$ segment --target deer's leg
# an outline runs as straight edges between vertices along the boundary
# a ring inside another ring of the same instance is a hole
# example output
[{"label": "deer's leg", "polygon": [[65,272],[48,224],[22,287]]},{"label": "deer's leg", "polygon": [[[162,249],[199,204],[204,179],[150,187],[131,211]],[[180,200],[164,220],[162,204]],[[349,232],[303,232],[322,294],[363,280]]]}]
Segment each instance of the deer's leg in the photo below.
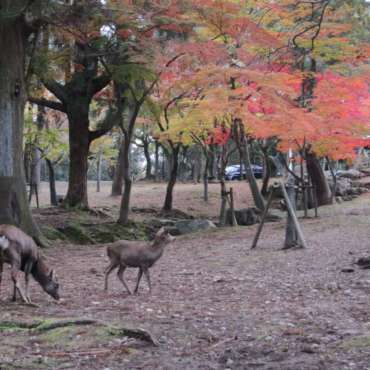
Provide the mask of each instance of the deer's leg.
[{"label": "deer's leg", "polygon": [[144,274],[146,278],[149,288],[149,292],[151,293],[151,284],[149,270],[147,267],[145,270],[144,268]]},{"label": "deer's leg", "polygon": [[139,284],[142,277],[143,271],[141,267],[140,266],[138,273],[136,286],[134,292],[136,295],[138,292]]},{"label": "deer's leg", "polygon": [[33,266],[33,262],[32,261],[28,261],[25,266],[24,270],[25,276],[25,295],[28,302],[29,303],[31,303],[31,300],[29,294],[29,276],[31,272]]},{"label": "deer's leg", "polygon": [[110,262],[112,263],[106,268],[105,273],[105,279],[104,290],[107,291],[108,291],[108,278],[110,273],[117,267],[117,263]]},{"label": "deer's leg", "polygon": [[120,265],[117,275],[119,279],[122,283],[126,289],[129,295],[131,292],[127,285],[125,280],[124,277],[124,272],[126,268],[126,266],[124,265]]},{"label": "deer's leg", "polygon": [[29,303],[19,283],[18,277],[19,271],[17,267],[12,266],[11,273],[11,277],[13,281],[14,286],[13,295],[13,301],[17,300],[16,299],[16,292],[18,291],[22,299],[25,303]]}]

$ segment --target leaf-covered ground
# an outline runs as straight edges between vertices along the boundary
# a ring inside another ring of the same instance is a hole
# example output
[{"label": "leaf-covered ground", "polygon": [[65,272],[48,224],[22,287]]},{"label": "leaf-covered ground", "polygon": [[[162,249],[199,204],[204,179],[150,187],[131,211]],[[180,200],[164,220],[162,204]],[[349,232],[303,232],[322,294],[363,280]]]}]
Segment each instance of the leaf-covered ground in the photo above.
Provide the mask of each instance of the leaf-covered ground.
[{"label": "leaf-covered ground", "polygon": [[[51,265],[56,267],[62,287],[62,301],[57,305],[43,293],[36,284],[32,283],[32,297],[40,307],[31,307],[9,302],[10,290],[8,267],[5,272],[0,304],[0,369],[7,369],[181,369],[216,369],[343,370],[347,369],[366,370],[370,368],[370,270],[362,270],[352,263],[360,257],[370,254],[370,196],[364,195],[354,201],[321,209],[319,219],[301,220],[308,246],[306,250],[281,251],[284,231],[284,223],[266,224],[258,247],[253,252],[249,249],[256,227],[227,228],[213,232],[179,237],[152,269],[153,293],[149,295],[144,281],[138,296],[128,296],[112,273],[110,293],[103,292],[103,270],[107,263],[104,246],[61,246],[47,250]],[[44,331],[21,328],[18,323],[43,322],[72,318],[94,319],[107,324],[107,330],[94,326],[73,326]],[[155,337],[158,346],[109,331],[110,326],[117,328],[127,327],[145,329]],[[130,286],[134,285],[136,270],[128,270],[126,275]]]}]

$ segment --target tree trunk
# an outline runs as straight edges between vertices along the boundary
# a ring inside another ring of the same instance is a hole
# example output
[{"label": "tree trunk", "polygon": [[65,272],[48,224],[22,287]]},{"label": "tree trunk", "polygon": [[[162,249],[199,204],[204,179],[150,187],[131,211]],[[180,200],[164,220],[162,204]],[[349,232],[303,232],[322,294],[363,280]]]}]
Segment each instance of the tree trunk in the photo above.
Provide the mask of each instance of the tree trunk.
[{"label": "tree trunk", "polygon": [[[293,219],[290,215],[288,211],[287,212],[287,221],[285,234],[284,249],[288,249],[296,246],[297,245],[298,237],[294,223]],[[295,212],[296,206],[296,201],[295,203],[296,194],[294,186],[294,179],[290,179],[289,181],[288,179],[287,191],[288,197],[292,206]]]},{"label": "tree trunk", "polygon": [[97,192],[100,192],[101,188],[101,175],[102,157],[102,153],[99,151],[97,155],[97,181],[96,186],[97,184]]},{"label": "tree trunk", "polygon": [[152,163],[149,148],[149,143],[147,140],[143,140],[143,144],[144,154],[146,161],[146,173],[145,177],[147,180],[152,179]]},{"label": "tree trunk", "polygon": [[177,180],[178,168],[179,162],[178,164],[178,159],[180,147],[179,145],[174,146],[173,144],[171,154],[171,170],[169,175],[169,179],[167,187],[165,200],[163,208],[164,211],[171,211],[173,206],[173,190]]},{"label": "tree trunk", "polygon": [[193,159],[193,180],[194,184],[195,184],[199,183],[200,177],[201,179],[202,165],[202,156],[200,151],[198,147],[196,147],[195,149],[194,147],[194,152],[192,153]]},{"label": "tree trunk", "polygon": [[[39,140],[37,135],[34,143],[31,143],[32,150],[31,158],[29,183],[30,183],[29,203],[31,203],[34,192],[38,196],[40,190],[41,176],[41,153],[39,147]],[[36,122],[38,133],[43,129],[45,121],[45,107],[37,106],[37,118]],[[33,109],[30,110],[33,112]],[[37,205],[38,207],[38,200]]]},{"label": "tree trunk", "polygon": [[127,129],[124,130],[123,151],[123,170],[124,190],[123,195],[121,201],[120,213],[119,218],[117,222],[123,225],[127,225],[129,221],[130,200],[132,183],[130,169],[130,151],[133,132],[137,116],[138,116],[141,105],[137,103],[133,108],[132,106],[128,121]]},{"label": "tree trunk", "polygon": [[305,157],[306,161],[307,170],[310,177],[313,185],[316,190],[316,194],[318,206],[330,204],[332,203],[331,191],[323,170],[320,164],[318,159],[315,154],[311,152],[307,152]]},{"label": "tree trunk", "polygon": [[[3,19],[0,13],[0,133],[0,223],[9,223],[17,225],[40,242],[40,233],[32,218],[27,200],[24,173],[22,148],[24,107],[26,98],[25,91],[24,71],[25,63],[25,47],[26,41],[24,25],[20,17]],[[7,9],[12,2],[8,0],[2,2],[3,9]]]},{"label": "tree trunk", "polygon": [[217,158],[216,146],[211,144],[210,146],[211,156],[209,166],[209,175],[211,178],[212,179],[216,179],[217,175],[217,163],[216,156]]},{"label": "tree trunk", "polygon": [[56,206],[58,206],[58,202],[56,190],[55,181],[55,174],[53,164],[49,159],[45,158],[45,160],[47,164],[49,175],[49,181],[50,197],[50,201],[51,205]]},{"label": "tree trunk", "polygon": [[113,196],[117,196],[122,195],[123,182],[124,162],[124,140],[122,136],[120,144],[119,152],[115,168],[113,181],[112,184],[112,190],[111,195]]},{"label": "tree trunk", "polygon": [[158,182],[160,177],[159,170],[159,144],[157,140],[155,142],[155,181]]},{"label": "tree trunk", "polygon": [[126,140],[126,136],[124,142],[125,144],[123,150],[123,172],[124,190],[121,202],[120,213],[118,223],[125,225],[128,223],[129,210],[130,202],[131,189],[132,183],[130,175],[130,161],[129,163],[130,149],[131,145],[130,140]]},{"label": "tree trunk", "polygon": [[90,143],[89,136],[89,119],[88,115],[89,111],[89,102],[85,99],[76,99],[74,103],[70,102],[67,106],[67,112],[69,123],[69,152],[70,156],[69,177],[68,189],[66,197],[63,204],[68,207],[74,207],[84,209],[88,209],[87,181],[88,161],[88,156]]},{"label": "tree trunk", "polygon": [[205,202],[208,202],[209,197],[208,194],[208,174],[210,162],[209,154],[205,154],[205,163],[203,175],[203,183],[204,187],[203,196]]},{"label": "tree trunk", "polygon": [[265,207],[265,203],[257,184],[251,165],[250,157],[249,152],[248,141],[245,137],[244,142],[242,146],[242,154],[243,156],[246,173],[247,180],[254,200],[255,206],[262,211],[263,211]]},{"label": "tree trunk", "polygon": [[261,194],[265,197],[267,197],[268,193],[268,188],[269,182],[271,175],[271,167],[269,155],[268,156],[267,150],[262,150],[263,154],[264,165],[263,172],[263,181],[261,190]]}]

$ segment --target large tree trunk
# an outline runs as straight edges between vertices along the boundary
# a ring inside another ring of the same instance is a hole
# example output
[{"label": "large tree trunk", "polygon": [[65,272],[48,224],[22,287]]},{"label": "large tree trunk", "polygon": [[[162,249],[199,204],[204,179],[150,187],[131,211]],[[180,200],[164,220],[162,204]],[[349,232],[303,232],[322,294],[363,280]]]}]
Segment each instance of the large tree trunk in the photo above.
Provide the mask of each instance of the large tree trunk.
[{"label": "large tree trunk", "polygon": [[330,187],[318,159],[315,154],[311,152],[306,152],[306,162],[307,170],[313,185],[316,190],[316,194],[318,206],[330,204],[332,203],[332,199]]},{"label": "large tree trunk", "polygon": [[173,190],[177,180],[178,170],[179,165],[178,160],[180,147],[178,144],[174,146],[172,146],[171,155],[171,168],[169,180],[167,185],[166,194],[165,200],[163,208],[164,211],[171,211],[173,206]]},{"label": "large tree trunk", "polygon": [[70,102],[67,106],[67,112],[69,123],[70,162],[69,171],[69,179],[67,195],[63,203],[68,207],[75,207],[83,209],[88,209],[87,183],[88,157],[90,143],[89,134],[89,119],[88,115],[89,109],[89,101],[85,99],[78,99],[75,97],[74,103]]},{"label": "large tree trunk", "polygon": [[111,195],[113,196],[117,196],[122,195],[123,182],[124,162],[124,141],[123,136],[120,143],[118,158],[117,159],[117,160],[114,172],[114,176],[112,184],[112,188]]},{"label": "large tree trunk", "polygon": [[58,98],[60,102],[50,101],[44,99],[30,98],[29,101],[66,113],[68,117],[69,131],[70,157],[69,180],[67,195],[63,203],[65,207],[73,207],[85,209],[88,208],[87,185],[88,155],[90,143],[104,134],[109,131],[109,127],[91,132],[89,129],[89,108],[91,101],[96,93],[102,90],[110,81],[110,76],[104,74],[98,75],[98,57],[93,53],[88,43],[76,42],[74,46],[73,62],[84,67],[81,69],[75,69],[71,76],[67,73],[68,78],[64,85],[57,80],[49,79],[45,75],[42,82],[46,88]]},{"label": "large tree trunk", "polygon": [[[9,223],[17,225],[39,241],[40,233],[32,218],[26,195],[26,188],[24,175],[22,147],[24,106],[26,101],[24,76],[25,46],[26,41],[24,26],[20,17],[3,19],[0,13],[0,130],[0,223]],[[2,1],[3,9],[7,8],[12,1]]]}]

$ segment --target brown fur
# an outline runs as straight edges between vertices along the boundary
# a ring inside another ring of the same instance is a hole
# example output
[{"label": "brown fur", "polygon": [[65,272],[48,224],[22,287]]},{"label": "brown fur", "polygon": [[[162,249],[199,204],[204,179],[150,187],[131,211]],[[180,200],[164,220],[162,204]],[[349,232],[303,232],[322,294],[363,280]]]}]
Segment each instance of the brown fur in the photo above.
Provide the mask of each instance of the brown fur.
[{"label": "brown fur", "polygon": [[107,254],[110,260],[110,264],[105,271],[105,290],[108,290],[108,277],[111,272],[118,267],[118,277],[130,295],[131,293],[124,278],[124,272],[127,267],[139,268],[136,286],[134,292],[137,293],[142,274],[144,274],[147,280],[150,292],[151,290],[151,286],[149,268],[162,256],[165,245],[176,239],[161,228],[156,235],[152,242],[134,241],[120,240],[107,246]]},{"label": "brown fur", "polygon": [[[29,280],[29,274],[31,274],[44,290],[55,299],[59,299],[58,289],[59,287],[54,272],[47,266],[45,258],[42,255],[32,238],[15,226],[2,224],[0,227],[0,237],[5,237],[9,242],[9,246],[4,249],[0,249],[0,286],[2,279],[3,263],[7,263],[11,265],[11,275],[14,285],[13,296],[13,300],[16,300],[16,292],[18,292],[23,300],[27,303],[31,303],[28,290]],[[18,279],[19,270],[25,272],[25,292],[21,289]]]}]

